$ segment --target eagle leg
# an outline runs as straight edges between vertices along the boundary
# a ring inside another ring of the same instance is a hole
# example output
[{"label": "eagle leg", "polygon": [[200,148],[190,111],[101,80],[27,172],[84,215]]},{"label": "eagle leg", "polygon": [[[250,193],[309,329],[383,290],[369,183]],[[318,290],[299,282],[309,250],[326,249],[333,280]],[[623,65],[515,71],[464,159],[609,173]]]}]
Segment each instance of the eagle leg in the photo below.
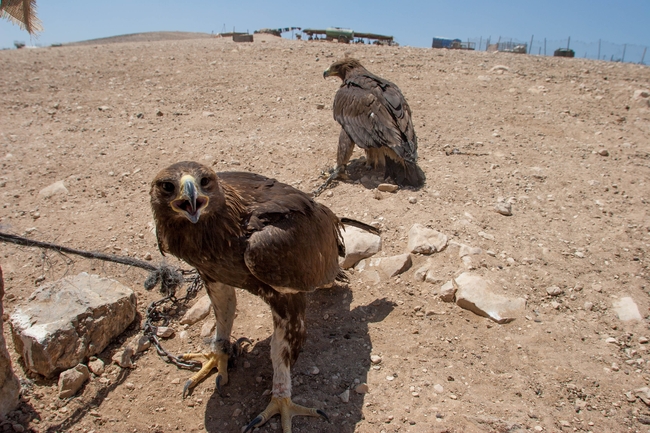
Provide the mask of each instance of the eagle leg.
[{"label": "eagle leg", "polygon": [[321,409],[309,408],[293,403],[290,397],[279,397],[273,396],[265,410],[261,413],[246,426],[244,433],[251,431],[253,428],[261,426],[278,413],[281,417],[282,429],[283,433],[291,433],[291,421],[294,416],[305,416],[320,417],[329,422],[329,418]]},{"label": "eagle leg", "polygon": [[292,402],[291,397],[291,383],[290,366],[297,358],[300,349],[305,339],[304,315],[305,297],[302,293],[293,297],[288,302],[286,315],[282,317],[274,307],[273,300],[271,303],[273,312],[274,332],[271,339],[271,356],[274,370],[272,395],[271,400],[265,410],[249,423],[243,433],[245,433],[265,423],[272,417],[277,414],[281,415],[281,420],[283,433],[291,433],[291,424],[293,416],[305,416],[320,417],[328,421],[327,415],[320,409],[303,407]]},{"label": "eagle leg", "polygon": [[209,297],[215,314],[216,324],[215,336],[211,343],[210,352],[206,353],[190,353],[182,355],[183,360],[200,360],[204,361],[201,369],[186,382],[183,391],[183,397],[190,394],[193,388],[208,375],[216,367],[218,371],[216,381],[217,390],[221,395],[221,386],[228,384],[228,370],[229,360],[241,351],[241,342],[251,342],[247,339],[239,339],[232,345],[230,340],[236,309],[236,295],[234,287],[222,283],[206,281],[206,290]]}]

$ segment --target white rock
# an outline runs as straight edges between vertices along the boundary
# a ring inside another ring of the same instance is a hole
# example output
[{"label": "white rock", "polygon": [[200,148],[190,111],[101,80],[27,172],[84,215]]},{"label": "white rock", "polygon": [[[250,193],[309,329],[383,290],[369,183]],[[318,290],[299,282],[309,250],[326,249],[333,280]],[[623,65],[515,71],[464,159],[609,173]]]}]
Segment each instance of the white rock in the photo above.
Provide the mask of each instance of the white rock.
[{"label": "white rock", "polygon": [[479,231],[477,235],[485,239],[489,240],[493,240],[495,239],[494,235],[486,233],[482,231]]},{"label": "white rock", "polygon": [[482,253],[482,249],[477,247],[472,247],[464,244],[460,244],[459,253],[459,257],[463,257],[471,255],[479,255]]},{"label": "white rock", "polygon": [[77,393],[78,391],[89,378],[90,374],[88,367],[82,364],[78,364],[78,365],[61,373],[58,380],[59,396],[62,399],[71,397]]},{"label": "white rock", "polygon": [[135,317],[136,309],[136,301],[134,291],[116,281],[84,273],[40,286],[29,298],[27,303],[16,308],[10,319],[12,326],[13,340],[28,369],[43,376],[52,377],[55,373],[75,366],[87,358],[100,352],[129,326]]},{"label": "white rock", "polygon": [[130,345],[135,353],[139,353],[147,350],[151,347],[151,342],[148,337],[142,334],[138,334],[131,342]]},{"label": "white rock", "polygon": [[639,321],[643,320],[637,305],[631,297],[623,297],[613,302],[613,306],[615,311],[619,319],[623,321]]},{"label": "white rock", "polygon": [[348,403],[350,398],[350,394],[349,389],[346,389],[345,391],[340,394],[339,393],[339,397],[343,403]]},{"label": "white rock", "polygon": [[112,358],[112,361],[118,365],[123,368],[135,368],[135,366],[132,362],[132,357],[134,353],[132,347],[126,347],[124,350],[116,352]]},{"label": "white rock", "polygon": [[434,391],[439,394],[442,394],[444,391],[444,389],[442,385],[440,384],[435,384],[433,387]]},{"label": "white rock", "polygon": [[361,260],[372,256],[381,250],[382,244],[381,237],[377,235],[358,228],[353,226],[345,226],[345,230],[342,231],[346,253],[345,257],[340,264],[343,269],[348,269],[354,266]]},{"label": "white rock", "polygon": [[88,363],[88,367],[91,372],[97,376],[101,376],[104,373],[105,369],[105,363],[100,359],[96,358]]},{"label": "white rock", "polygon": [[443,285],[440,289],[439,294],[440,299],[445,302],[455,302],[455,296],[457,289],[455,284],[450,280]]},{"label": "white rock", "polygon": [[511,204],[507,202],[500,202],[496,203],[494,208],[496,212],[497,212],[502,215],[506,216],[510,216],[512,215],[512,211]]},{"label": "white rock", "polygon": [[204,295],[188,310],[180,321],[181,324],[185,324],[192,325],[203,319],[208,316],[211,310],[212,305],[210,299],[208,295]]},{"label": "white rock", "polygon": [[372,354],[370,357],[370,359],[373,364],[379,364],[383,361],[382,360],[381,356]]},{"label": "white rock", "polygon": [[210,320],[205,322],[202,326],[200,333],[200,337],[203,338],[210,336],[214,331],[216,327],[216,321],[213,319]]},{"label": "white rock", "polygon": [[174,335],[175,331],[172,327],[161,326],[156,328],[156,334],[158,337],[165,338],[169,338]]},{"label": "white rock", "polygon": [[414,224],[409,231],[408,236],[408,245],[407,249],[412,253],[421,254],[430,254],[442,251],[446,247],[448,240],[447,236],[437,231],[428,228],[420,224]]},{"label": "white rock", "polygon": [[427,273],[430,269],[432,265],[431,261],[427,261],[427,263],[419,268],[415,271],[413,277],[415,282],[421,282],[425,280]]},{"label": "white rock", "polygon": [[58,194],[67,194],[68,190],[65,186],[63,181],[58,181],[44,188],[39,191],[39,196],[43,198],[48,198]]},{"label": "white rock", "polygon": [[558,296],[562,294],[563,292],[563,290],[557,286],[551,286],[547,288],[546,291],[549,296]]},{"label": "white rock", "polygon": [[402,255],[387,257],[364,259],[355,267],[364,274],[373,272],[374,271],[381,275],[381,276],[391,278],[404,272],[410,268],[412,264],[412,260],[410,254],[407,253]]},{"label": "white rock", "polygon": [[525,299],[521,298],[511,298],[498,294],[493,291],[492,287],[496,286],[493,282],[480,276],[465,272],[454,279],[457,285],[456,298],[456,304],[462,308],[469,310],[481,316],[490,318],[498,323],[507,323],[514,320],[515,316],[520,314],[524,311],[526,303]]}]

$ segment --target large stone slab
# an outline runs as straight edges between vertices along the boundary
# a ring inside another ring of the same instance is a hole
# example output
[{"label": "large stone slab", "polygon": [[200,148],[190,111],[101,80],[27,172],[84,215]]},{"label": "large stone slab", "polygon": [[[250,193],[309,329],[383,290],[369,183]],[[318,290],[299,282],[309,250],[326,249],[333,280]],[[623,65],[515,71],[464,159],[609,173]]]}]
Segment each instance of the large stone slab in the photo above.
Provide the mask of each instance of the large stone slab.
[{"label": "large stone slab", "polygon": [[456,292],[455,294],[456,304],[462,308],[469,310],[480,316],[487,317],[498,323],[507,323],[512,321],[525,310],[526,301],[522,298],[510,298],[495,292],[491,281],[478,275],[474,275],[468,272],[464,272],[459,276],[455,278]]},{"label": "large stone slab", "polygon": [[448,237],[442,233],[419,224],[414,224],[409,231],[408,236],[408,251],[415,254],[431,254],[442,251],[447,245]]},{"label": "large stone slab", "polygon": [[346,253],[345,257],[341,262],[341,268],[346,269],[353,267],[361,260],[372,256],[381,250],[382,244],[380,236],[366,231],[353,226],[345,226],[345,230],[342,231]]},{"label": "large stone slab", "polygon": [[2,271],[0,267],[0,418],[4,417],[7,413],[15,409],[18,405],[19,401],[20,383],[12,368],[11,361],[4,337],[3,328],[3,309],[4,285]]},{"label": "large stone slab", "polygon": [[30,297],[27,303],[16,308],[10,319],[13,340],[16,348],[23,358],[26,368],[49,378],[61,371],[74,367],[89,357],[99,353],[117,336],[121,334],[131,323],[135,317],[136,309],[136,298],[132,290],[116,281],[85,273],[40,286]]},{"label": "large stone slab", "polygon": [[407,253],[401,255],[386,257],[364,259],[354,268],[363,273],[371,273],[375,271],[381,276],[385,278],[390,278],[398,275],[408,270],[412,265],[411,255]]}]

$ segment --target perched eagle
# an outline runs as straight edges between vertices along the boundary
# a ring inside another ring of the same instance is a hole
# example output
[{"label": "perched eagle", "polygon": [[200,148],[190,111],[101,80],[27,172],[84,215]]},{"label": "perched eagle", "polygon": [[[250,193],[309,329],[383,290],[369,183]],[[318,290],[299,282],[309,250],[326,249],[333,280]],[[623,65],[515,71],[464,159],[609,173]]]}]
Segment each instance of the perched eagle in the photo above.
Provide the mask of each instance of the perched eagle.
[{"label": "perched eagle", "polygon": [[178,162],[161,171],[152,182],[150,192],[159,248],[162,253],[170,253],[196,268],[204,282],[216,316],[216,334],[210,348],[210,353],[182,355],[184,359],[203,359],[203,369],[187,381],[184,391],[190,390],[214,368],[218,369],[217,388],[228,382],[227,364],[235,349],[231,334],[236,307],[235,288],[240,288],[260,297],[271,307],[274,329],[271,339],[271,357],[274,371],[271,403],[248,425],[245,432],[261,425],[276,414],[281,414],[284,433],[291,432],[291,418],[296,415],[328,417],[320,410],[303,407],[292,402],[290,367],[294,363],[305,340],[305,323],[306,294],[318,288],[329,287],[345,277],[337,258],[346,254],[340,231],[343,222],[370,230],[375,229],[357,221],[339,218],[328,208],[315,202],[306,194],[290,186],[260,175],[242,172],[216,173],[208,167],[195,162]]},{"label": "perched eagle", "polygon": [[335,62],[323,73],[324,78],[335,76],[341,79],[342,83],[334,98],[333,109],[334,118],[342,127],[339,138],[337,157],[337,164],[332,177],[338,176],[345,168],[353,152],[355,143],[365,151],[367,162],[374,167],[384,167],[386,177],[390,177],[400,186],[422,187],[426,178],[423,172],[417,165],[417,139],[411,118],[411,110],[400,90],[395,84],[371,73],[357,60],[352,58],[346,58]]}]

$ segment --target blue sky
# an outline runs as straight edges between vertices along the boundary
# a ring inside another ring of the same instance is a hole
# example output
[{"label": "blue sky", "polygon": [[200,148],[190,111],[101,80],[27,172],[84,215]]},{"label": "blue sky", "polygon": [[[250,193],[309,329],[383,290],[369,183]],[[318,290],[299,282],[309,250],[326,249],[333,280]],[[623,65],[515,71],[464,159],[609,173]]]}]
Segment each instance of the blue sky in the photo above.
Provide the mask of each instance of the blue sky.
[{"label": "blue sky", "polygon": [[239,1],[195,0],[176,1],[164,0],[37,0],[39,17],[43,23],[44,30],[38,39],[30,39],[28,34],[6,20],[0,20],[0,48],[13,48],[14,41],[23,41],[29,44],[49,45],[146,31],[171,31],[220,32],[223,28],[240,31],[295,26],[306,28],[347,27],[357,31],[392,35],[399,44],[420,47],[430,47],[432,37],[440,36],[464,39],[477,38],[496,40],[499,36],[527,41],[534,35],[535,41],[566,39],[569,35],[572,41],[595,42],[601,40],[613,43],[650,47],[650,0],[541,0],[496,1],[482,0],[373,0],[321,0],[317,1],[255,0]]}]

